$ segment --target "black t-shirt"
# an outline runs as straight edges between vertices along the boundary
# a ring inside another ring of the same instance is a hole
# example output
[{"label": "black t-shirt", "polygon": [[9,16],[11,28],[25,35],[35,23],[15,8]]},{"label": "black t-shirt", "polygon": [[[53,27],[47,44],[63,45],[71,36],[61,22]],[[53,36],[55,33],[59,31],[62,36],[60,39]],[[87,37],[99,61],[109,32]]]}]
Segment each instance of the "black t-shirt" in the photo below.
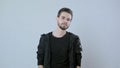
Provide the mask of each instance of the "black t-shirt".
[{"label": "black t-shirt", "polygon": [[69,45],[69,34],[67,31],[66,33],[63,37],[59,38],[54,37],[51,32],[50,38],[51,52],[51,68],[69,68],[69,60],[68,55],[69,49],[68,51]]}]

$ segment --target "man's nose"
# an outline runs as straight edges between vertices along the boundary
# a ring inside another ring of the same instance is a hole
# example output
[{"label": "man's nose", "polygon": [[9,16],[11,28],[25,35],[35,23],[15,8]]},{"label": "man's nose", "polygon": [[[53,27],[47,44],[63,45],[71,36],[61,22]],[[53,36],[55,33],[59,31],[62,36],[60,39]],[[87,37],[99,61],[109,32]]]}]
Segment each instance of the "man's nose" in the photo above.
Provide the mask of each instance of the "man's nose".
[{"label": "man's nose", "polygon": [[64,19],[64,23],[67,23],[68,22],[67,19]]}]

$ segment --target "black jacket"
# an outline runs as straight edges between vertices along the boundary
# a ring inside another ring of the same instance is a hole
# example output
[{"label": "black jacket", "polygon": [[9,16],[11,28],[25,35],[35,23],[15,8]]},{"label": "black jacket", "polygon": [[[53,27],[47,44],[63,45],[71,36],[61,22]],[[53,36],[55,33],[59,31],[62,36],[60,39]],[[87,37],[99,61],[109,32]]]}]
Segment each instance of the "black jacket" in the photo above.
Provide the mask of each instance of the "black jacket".
[{"label": "black jacket", "polygon": [[[82,56],[81,52],[82,50],[80,40],[78,36],[72,33],[68,32],[69,34],[70,39],[69,54],[69,58],[70,68],[76,68],[76,66],[81,66],[81,60]],[[50,68],[50,56],[51,58],[50,50],[49,39],[50,33],[46,33],[48,34],[42,34],[40,39],[38,47],[37,56],[38,65],[43,65],[44,67],[45,68]]]}]

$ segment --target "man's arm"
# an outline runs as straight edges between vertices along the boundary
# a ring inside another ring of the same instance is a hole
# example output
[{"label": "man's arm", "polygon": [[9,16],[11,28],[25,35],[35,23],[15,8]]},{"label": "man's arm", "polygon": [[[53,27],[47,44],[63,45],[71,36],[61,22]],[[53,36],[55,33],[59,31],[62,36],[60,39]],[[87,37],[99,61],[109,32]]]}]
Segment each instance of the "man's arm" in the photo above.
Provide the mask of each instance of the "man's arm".
[{"label": "man's arm", "polygon": [[38,65],[38,68],[43,68],[43,65]]},{"label": "man's arm", "polygon": [[76,64],[77,62],[76,66],[77,64],[76,68],[80,68],[81,66],[81,61],[82,55],[81,51],[82,51],[81,43],[79,37],[76,38],[75,47],[76,59]]},{"label": "man's arm", "polygon": [[42,34],[38,45],[37,58],[38,68],[43,68],[44,62],[44,42],[45,42],[43,37],[45,36],[43,35]]}]

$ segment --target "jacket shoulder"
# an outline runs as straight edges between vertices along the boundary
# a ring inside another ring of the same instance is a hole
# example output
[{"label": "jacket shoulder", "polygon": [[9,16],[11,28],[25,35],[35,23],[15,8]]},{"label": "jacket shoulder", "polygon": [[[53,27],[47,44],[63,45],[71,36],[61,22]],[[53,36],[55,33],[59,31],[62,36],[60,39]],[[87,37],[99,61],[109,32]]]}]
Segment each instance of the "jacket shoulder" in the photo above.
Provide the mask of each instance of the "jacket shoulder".
[{"label": "jacket shoulder", "polygon": [[79,38],[79,36],[71,32],[68,32],[70,36],[70,37],[75,38]]},{"label": "jacket shoulder", "polygon": [[45,37],[49,36],[52,32],[47,32],[49,33],[45,33],[41,34],[41,37]]}]

